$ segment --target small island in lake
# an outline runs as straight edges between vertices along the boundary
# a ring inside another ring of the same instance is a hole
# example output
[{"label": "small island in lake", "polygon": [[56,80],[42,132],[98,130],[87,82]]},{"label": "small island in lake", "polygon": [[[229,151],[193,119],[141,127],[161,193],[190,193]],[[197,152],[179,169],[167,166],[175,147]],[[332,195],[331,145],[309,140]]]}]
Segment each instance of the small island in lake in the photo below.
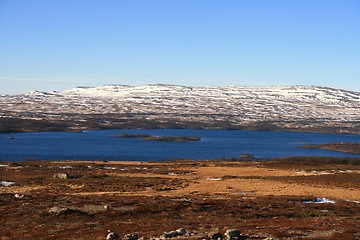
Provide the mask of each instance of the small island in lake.
[{"label": "small island in lake", "polygon": [[116,135],[112,135],[112,137],[123,138],[138,138],[149,141],[162,141],[179,142],[183,142],[200,141],[201,139],[200,137],[190,136],[154,136],[146,134],[114,134]]},{"label": "small island in lake", "polygon": [[333,142],[335,143],[319,144],[307,144],[299,147],[302,148],[316,148],[330,150],[344,152],[354,154],[360,154],[360,143],[354,142]]}]

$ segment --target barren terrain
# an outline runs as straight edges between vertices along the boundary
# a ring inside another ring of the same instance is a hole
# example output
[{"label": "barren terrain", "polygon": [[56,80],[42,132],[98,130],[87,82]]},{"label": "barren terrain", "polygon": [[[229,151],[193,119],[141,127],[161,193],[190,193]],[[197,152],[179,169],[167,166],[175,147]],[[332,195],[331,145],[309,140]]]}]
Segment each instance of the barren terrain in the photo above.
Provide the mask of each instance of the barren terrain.
[{"label": "barren terrain", "polygon": [[2,221],[0,228],[0,239],[105,239],[108,228],[121,234],[134,233],[147,239],[162,236],[162,233],[184,227],[189,233],[181,239],[207,239],[207,234],[216,231],[223,233],[228,229],[239,229],[250,239],[264,239],[269,236],[284,239],[360,239],[360,233],[360,166],[360,159],[351,159],[296,158],[276,160],[265,162],[226,161],[179,161],[150,163],[146,162],[43,162],[0,163],[0,214]]}]

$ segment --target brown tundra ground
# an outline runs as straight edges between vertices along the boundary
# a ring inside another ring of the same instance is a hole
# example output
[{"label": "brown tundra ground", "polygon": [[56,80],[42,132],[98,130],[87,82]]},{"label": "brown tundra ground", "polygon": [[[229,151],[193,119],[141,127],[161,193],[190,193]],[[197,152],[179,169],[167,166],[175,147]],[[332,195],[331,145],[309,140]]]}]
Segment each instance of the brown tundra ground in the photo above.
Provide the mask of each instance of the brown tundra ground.
[{"label": "brown tundra ground", "polygon": [[[360,159],[292,158],[262,162],[230,161],[185,161],[159,162],[69,162],[31,161],[16,163],[0,162],[0,219],[0,239],[105,239],[108,229],[116,231],[122,236],[128,233],[134,233],[147,239],[160,236],[164,233],[184,227],[189,233],[180,239],[208,239],[207,233],[215,231],[223,233],[228,229],[239,229],[251,239],[264,239],[269,236],[281,239],[360,239]],[[313,202],[317,197],[329,199],[335,202],[321,203]],[[8,186],[9,181],[14,183]]]}]

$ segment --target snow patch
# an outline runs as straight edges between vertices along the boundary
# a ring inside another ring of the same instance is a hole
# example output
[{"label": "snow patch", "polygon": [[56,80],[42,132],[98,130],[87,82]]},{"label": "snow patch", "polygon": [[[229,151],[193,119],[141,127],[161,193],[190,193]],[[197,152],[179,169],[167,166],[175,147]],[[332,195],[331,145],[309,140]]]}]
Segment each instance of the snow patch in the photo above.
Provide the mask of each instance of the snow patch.
[{"label": "snow patch", "polygon": [[63,169],[70,169],[74,167],[70,166],[61,166],[58,168]]},{"label": "snow patch", "polygon": [[314,200],[307,200],[303,202],[306,203],[326,203],[335,204],[335,202],[336,201],[325,198],[318,197]]},{"label": "snow patch", "polygon": [[1,184],[0,185],[6,187],[8,187],[14,184],[15,184],[15,182],[7,181],[1,181]]},{"label": "snow patch", "polygon": [[224,179],[220,178],[206,178],[206,180],[215,181],[220,181]]}]

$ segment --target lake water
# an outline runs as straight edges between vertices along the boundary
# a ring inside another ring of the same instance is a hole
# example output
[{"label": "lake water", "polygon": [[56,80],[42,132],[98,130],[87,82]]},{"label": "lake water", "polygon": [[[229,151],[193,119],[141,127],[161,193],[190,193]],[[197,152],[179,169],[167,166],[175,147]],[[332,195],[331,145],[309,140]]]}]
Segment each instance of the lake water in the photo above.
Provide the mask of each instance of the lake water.
[{"label": "lake water", "polygon": [[[81,133],[67,132],[18,133],[12,134],[0,134],[0,159],[7,161],[17,161],[26,159],[45,160],[107,160],[156,161],[178,159],[218,159],[238,157],[242,154],[250,154],[263,159],[278,157],[299,156],[343,156],[360,157],[360,154],[348,154],[339,152],[317,149],[304,149],[296,147],[305,144],[318,144],[343,141],[352,142],[360,142],[360,135],[349,135],[310,133],[276,132],[268,131],[218,130],[160,129],[162,130],[114,130],[86,131]],[[159,142],[133,138],[115,138],[110,136],[114,134],[126,134],[148,134],[156,136],[196,136],[201,137],[201,141],[193,142]],[[16,139],[8,139],[12,136]]]}]

